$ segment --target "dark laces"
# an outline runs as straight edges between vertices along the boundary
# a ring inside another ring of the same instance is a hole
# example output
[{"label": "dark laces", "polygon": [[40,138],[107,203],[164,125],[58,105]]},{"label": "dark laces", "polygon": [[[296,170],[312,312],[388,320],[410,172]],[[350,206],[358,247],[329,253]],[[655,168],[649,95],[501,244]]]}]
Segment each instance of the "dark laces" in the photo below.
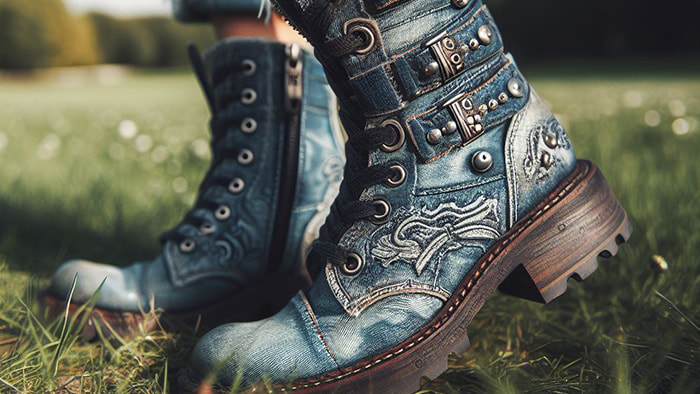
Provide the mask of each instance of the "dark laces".
[{"label": "dark laces", "polygon": [[195,73],[205,95],[212,114],[210,125],[212,133],[211,145],[213,154],[213,158],[209,168],[198,190],[198,196],[194,206],[176,227],[161,234],[159,242],[164,243],[168,241],[179,243],[188,238],[181,232],[182,226],[190,225],[201,230],[209,224],[207,220],[195,215],[196,210],[205,209],[213,212],[222,207],[222,203],[205,197],[206,191],[213,187],[229,187],[234,180],[230,177],[215,174],[217,168],[227,160],[235,159],[241,150],[229,147],[222,143],[229,129],[241,124],[243,117],[237,114],[232,114],[228,111],[220,111],[242,97],[240,93],[218,96],[218,106],[215,99],[212,87],[224,82],[228,78],[236,76],[246,69],[242,64],[229,65],[213,70],[211,85],[201,56],[194,44],[189,44],[188,53]]}]

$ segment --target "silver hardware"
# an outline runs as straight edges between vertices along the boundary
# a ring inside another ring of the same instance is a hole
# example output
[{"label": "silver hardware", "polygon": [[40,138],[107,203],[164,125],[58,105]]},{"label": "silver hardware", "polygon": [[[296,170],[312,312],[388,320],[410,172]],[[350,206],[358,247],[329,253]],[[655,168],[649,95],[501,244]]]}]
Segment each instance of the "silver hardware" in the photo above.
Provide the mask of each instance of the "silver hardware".
[{"label": "silver hardware", "polygon": [[402,165],[398,164],[395,164],[388,167],[395,172],[395,176],[391,177],[387,179],[386,184],[391,187],[397,187],[401,185],[405,182],[407,175],[406,169]]},{"label": "silver hardware", "polygon": [[431,145],[435,145],[439,143],[442,136],[442,133],[440,129],[433,129],[428,132],[427,136],[427,140]]},{"label": "silver hardware", "polygon": [[553,158],[549,153],[545,152],[544,152],[541,157],[541,163],[544,168],[548,169],[552,166],[553,162]]},{"label": "silver hardware", "polygon": [[254,118],[247,117],[245,118],[244,118],[241,124],[241,130],[246,133],[253,133],[257,128],[257,123]]},{"label": "silver hardware", "polygon": [[503,92],[499,94],[498,99],[501,104],[503,104],[507,103],[509,99],[508,95],[504,92]]},{"label": "silver hardware", "polygon": [[374,33],[372,29],[363,24],[356,21],[348,21],[344,26],[343,31],[344,35],[353,34],[358,34],[363,37],[363,41],[367,44],[354,52],[358,55],[364,55],[374,50],[375,45],[376,41]]},{"label": "silver hardware", "polygon": [[196,242],[191,239],[185,239],[185,240],[181,242],[179,246],[180,250],[184,253],[189,253],[193,251],[196,247]]},{"label": "silver hardware", "polygon": [[465,64],[455,39],[447,36],[447,32],[443,32],[423,45],[428,47],[431,53],[436,60],[442,77],[446,81],[452,79],[458,74],[465,70]]},{"label": "silver hardware", "polygon": [[508,81],[507,86],[508,90],[511,95],[512,96],[516,98],[520,98],[524,96],[523,88],[522,83],[518,78],[513,78]]},{"label": "silver hardware", "polygon": [[301,107],[303,92],[302,76],[303,68],[303,63],[301,60],[301,49],[299,45],[295,44],[291,44],[286,47],[287,60],[285,66],[285,81],[286,91],[285,104],[286,110],[290,113],[295,113],[299,111]]},{"label": "silver hardware", "polygon": [[558,145],[558,139],[556,134],[552,132],[548,132],[544,137],[544,141],[547,146],[552,149],[556,148]]},{"label": "silver hardware", "polygon": [[493,159],[490,153],[486,151],[478,151],[472,156],[471,163],[473,168],[478,172],[482,173],[486,172],[492,168],[493,164]]},{"label": "silver hardware", "polygon": [[450,56],[450,60],[453,64],[458,65],[462,63],[462,58],[460,54],[458,53],[454,53]]},{"label": "silver hardware", "polygon": [[248,149],[242,149],[238,155],[237,160],[241,165],[246,165],[251,164],[254,158],[254,155],[252,151]]},{"label": "silver hardware", "polygon": [[478,37],[482,44],[487,45],[489,45],[492,41],[492,32],[491,28],[487,25],[483,25],[478,29],[477,33]]},{"label": "silver hardware", "polygon": [[228,219],[231,215],[231,211],[229,207],[224,205],[222,205],[218,207],[214,213],[215,218],[220,221],[223,221]]},{"label": "silver hardware", "polygon": [[445,127],[445,134],[451,134],[457,131],[457,123],[454,121],[448,121]]},{"label": "silver hardware", "polygon": [[455,46],[455,40],[449,37],[447,37],[441,41],[444,48],[451,51],[452,50],[454,50]]},{"label": "silver hardware", "polygon": [[394,152],[401,148],[405,142],[405,138],[406,138],[404,129],[398,121],[394,119],[386,119],[381,123],[380,127],[392,127],[396,131],[397,135],[395,142],[389,145],[385,144],[381,146],[382,151],[389,153]]},{"label": "silver hardware", "polygon": [[247,105],[251,104],[255,102],[257,98],[257,94],[255,90],[248,88],[246,88],[242,90],[242,94],[241,101],[242,103]]},{"label": "silver hardware", "polygon": [[347,255],[347,260],[340,268],[341,274],[348,276],[354,276],[360,273],[364,265],[364,260],[356,253],[352,252]]},{"label": "silver hardware", "polygon": [[381,209],[380,213],[372,215],[370,218],[371,221],[376,224],[381,224],[386,222],[391,212],[391,207],[387,201],[380,199],[373,201],[373,204]]},{"label": "silver hardware", "polygon": [[255,73],[257,69],[257,65],[254,61],[249,59],[246,59],[241,62],[243,69],[243,75],[247,76],[251,76]]},{"label": "silver hardware", "polygon": [[475,50],[477,50],[480,46],[480,44],[478,40],[474,38],[469,41],[469,48],[474,51]]},{"label": "silver hardware", "polygon": [[426,76],[431,76],[435,74],[439,71],[439,66],[437,62],[432,62],[425,66],[423,70],[423,74]]},{"label": "silver hardware", "polygon": [[446,102],[443,106],[448,108],[455,122],[464,142],[467,143],[472,141],[480,135],[484,129],[481,123],[481,114],[479,109],[476,109],[471,98],[466,94],[458,94]]},{"label": "silver hardware", "polygon": [[478,111],[482,114],[486,114],[488,111],[488,106],[485,104],[481,104],[478,109]]},{"label": "silver hardware", "polygon": [[234,194],[238,194],[244,190],[245,186],[245,182],[240,178],[234,178],[229,185],[228,190],[232,193]]},{"label": "silver hardware", "polygon": [[488,105],[489,109],[492,110],[492,111],[497,109],[499,105],[498,101],[494,99],[490,99],[492,100],[489,100]]},{"label": "silver hardware", "polygon": [[467,5],[469,0],[452,0],[452,4],[456,7],[459,8],[463,8]]},{"label": "silver hardware", "polygon": [[215,230],[215,226],[211,223],[204,223],[200,228],[200,232],[205,235],[213,233]]}]

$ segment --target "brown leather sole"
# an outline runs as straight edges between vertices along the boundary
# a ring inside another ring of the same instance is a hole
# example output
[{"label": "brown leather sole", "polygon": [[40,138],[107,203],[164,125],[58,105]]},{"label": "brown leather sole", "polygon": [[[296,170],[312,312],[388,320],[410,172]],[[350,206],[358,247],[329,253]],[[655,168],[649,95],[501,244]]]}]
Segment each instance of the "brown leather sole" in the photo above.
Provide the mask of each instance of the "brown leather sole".
[{"label": "brown leather sole", "polygon": [[[295,276],[272,278],[258,285],[249,286],[246,290],[224,298],[211,305],[194,311],[178,312],[170,312],[159,310],[148,312],[128,312],[116,311],[100,308],[93,308],[87,324],[81,333],[84,339],[91,341],[99,338],[97,324],[106,338],[114,339],[116,333],[120,338],[127,340],[160,327],[168,331],[185,330],[191,332],[202,332],[224,323],[252,321],[258,320],[272,315],[285,306],[299,290],[308,288],[312,282],[305,271]],[[65,300],[47,294],[43,300],[50,316],[55,317],[65,314],[67,306],[71,317],[82,305],[71,303],[68,306]]]},{"label": "brown leather sole", "polygon": [[[511,295],[547,303],[566,292],[568,278],[583,280],[596,270],[598,257],[611,257],[617,253],[619,245],[629,239],[632,231],[626,213],[617,201],[601,173],[592,162],[581,160],[565,181],[488,250],[486,254],[478,261],[436,317],[422,330],[392,349],[351,366],[323,376],[294,381],[290,385],[274,387],[277,391],[355,393],[408,393],[418,390],[421,376],[435,378],[447,369],[447,359],[450,352],[463,353],[470,345],[466,328],[496,288]],[[201,386],[183,375],[179,380],[182,392],[218,393],[206,384]]]}]

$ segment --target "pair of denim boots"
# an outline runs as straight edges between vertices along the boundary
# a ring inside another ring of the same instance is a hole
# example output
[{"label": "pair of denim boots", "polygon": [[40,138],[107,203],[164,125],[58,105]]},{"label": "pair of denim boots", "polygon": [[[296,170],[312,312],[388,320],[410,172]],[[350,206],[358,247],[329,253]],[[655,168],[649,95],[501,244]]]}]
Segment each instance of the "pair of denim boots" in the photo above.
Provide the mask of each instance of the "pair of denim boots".
[{"label": "pair of denim boots", "polygon": [[[75,275],[79,278],[69,308],[86,302],[104,279],[92,320],[125,335],[155,322],[140,310],[158,311],[164,319],[202,322],[207,325],[236,321],[210,330],[195,347],[190,368],[178,376],[177,390],[195,393],[209,377],[225,392],[236,382],[247,388],[265,380],[273,390],[308,392],[406,392],[417,389],[421,376],[435,377],[447,368],[447,354],[468,348],[467,326],[494,289],[545,303],[564,293],[568,278],[584,279],[597,268],[597,256],[612,256],[631,233],[626,215],[593,163],[576,160],[568,135],[520,73],[512,58],[504,52],[501,36],[488,10],[477,0],[394,0],[334,1],[279,0],[279,10],[310,40],[323,67],[296,47],[255,40],[229,40],[218,45],[207,56],[206,64],[197,66],[213,111],[213,164],[204,180],[196,206],[178,228],[165,234],[162,254],[151,263],[139,263],[123,269],[83,262],[68,262],[52,280],[50,304],[64,305]],[[334,119],[338,96],[341,120],[348,136],[344,174],[339,128]],[[333,96],[323,76],[324,69],[333,89]]]}]

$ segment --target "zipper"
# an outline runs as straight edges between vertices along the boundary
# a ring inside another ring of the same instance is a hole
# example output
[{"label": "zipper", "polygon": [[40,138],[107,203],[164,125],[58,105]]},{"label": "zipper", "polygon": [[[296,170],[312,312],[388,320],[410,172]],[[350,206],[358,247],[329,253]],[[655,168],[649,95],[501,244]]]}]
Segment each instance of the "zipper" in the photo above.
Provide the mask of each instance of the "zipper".
[{"label": "zipper", "polygon": [[285,92],[285,107],[287,114],[286,129],[277,207],[271,244],[267,267],[268,272],[273,272],[279,267],[283,259],[289,233],[292,211],[294,206],[299,165],[300,131],[300,120],[303,92],[303,65],[301,48],[296,44],[288,44],[286,49],[285,74],[284,78]]}]

